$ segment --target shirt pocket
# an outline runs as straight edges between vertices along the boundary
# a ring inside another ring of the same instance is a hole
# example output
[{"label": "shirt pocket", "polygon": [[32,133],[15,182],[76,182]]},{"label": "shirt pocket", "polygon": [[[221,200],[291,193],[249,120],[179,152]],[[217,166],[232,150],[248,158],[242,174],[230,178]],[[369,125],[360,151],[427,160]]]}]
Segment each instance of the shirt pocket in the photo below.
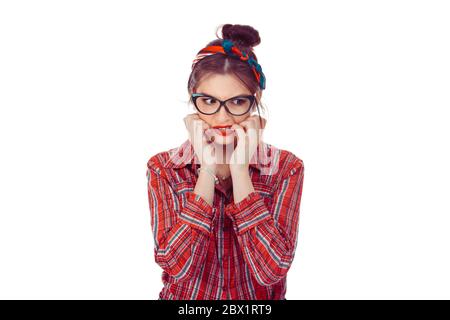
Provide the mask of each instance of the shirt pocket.
[{"label": "shirt pocket", "polygon": [[194,183],[189,180],[185,180],[174,184],[174,189],[177,195],[178,203],[179,207],[184,206],[186,202],[186,197],[188,193],[189,192],[193,192],[195,187]]},{"label": "shirt pocket", "polygon": [[273,196],[274,196],[273,192],[273,188],[271,185],[261,181],[253,181],[253,185],[255,192],[258,192],[261,197],[268,208],[270,210],[271,207],[273,202]]}]

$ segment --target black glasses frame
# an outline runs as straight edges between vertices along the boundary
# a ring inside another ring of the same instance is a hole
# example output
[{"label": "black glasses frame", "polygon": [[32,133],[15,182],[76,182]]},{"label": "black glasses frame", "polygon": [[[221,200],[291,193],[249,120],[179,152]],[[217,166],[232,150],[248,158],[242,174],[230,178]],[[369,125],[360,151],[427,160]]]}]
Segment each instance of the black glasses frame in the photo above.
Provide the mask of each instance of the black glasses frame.
[{"label": "black glasses frame", "polygon": [[[220,110],[222,106],[224,106],[227,112],[232,115],[237,116],[246,115],[244,114],[248,113],[253,106],[256,99],[257,98],[253,95],[241,95],[233,97],[223,101],[213,96],[201,93],[193,93],[191,96],[191,100],[196,108],[199,112],[205,115],[211,115],[216,113]],[[239,114],[235,114],[231,112],[230,111],[226,105],[226,102],[237,98],[249,98],[251,102],[249,108],[243,113]],[[219,101],[220,104],[216,111],[212,113],[206,113],[201,111],[198,107],[196,102],[199,97],[208,97],[213,99]]]}]

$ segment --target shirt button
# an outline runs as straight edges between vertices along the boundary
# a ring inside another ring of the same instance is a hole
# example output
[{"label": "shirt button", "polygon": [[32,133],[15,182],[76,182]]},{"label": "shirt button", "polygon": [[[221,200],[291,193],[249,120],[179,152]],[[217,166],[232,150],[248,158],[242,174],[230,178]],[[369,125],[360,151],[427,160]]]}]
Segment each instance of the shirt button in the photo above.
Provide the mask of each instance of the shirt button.
[{"label": "shirt button", "polygon": [[183,151],[181,151],[177,154],[181,157],[183,156]]}]

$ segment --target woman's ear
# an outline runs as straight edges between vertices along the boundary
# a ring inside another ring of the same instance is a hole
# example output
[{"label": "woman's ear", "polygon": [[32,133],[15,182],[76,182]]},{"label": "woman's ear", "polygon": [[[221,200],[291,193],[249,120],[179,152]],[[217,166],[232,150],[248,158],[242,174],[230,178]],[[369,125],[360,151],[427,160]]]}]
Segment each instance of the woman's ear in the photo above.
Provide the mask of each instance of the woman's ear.
[{"label": "woman's ear", "polygon": [[258,89],[256,93],[256,98],[258,102],[261,100],[262,94],[262,90]]},{"label": "woman's ear", "polygon": [[259,88],[258,90],[255,94],[256,99],[255,103],[252,108],[251,112],[255,112],[257,110],[257,106],[260,102],[262,94],[262,92]]}]

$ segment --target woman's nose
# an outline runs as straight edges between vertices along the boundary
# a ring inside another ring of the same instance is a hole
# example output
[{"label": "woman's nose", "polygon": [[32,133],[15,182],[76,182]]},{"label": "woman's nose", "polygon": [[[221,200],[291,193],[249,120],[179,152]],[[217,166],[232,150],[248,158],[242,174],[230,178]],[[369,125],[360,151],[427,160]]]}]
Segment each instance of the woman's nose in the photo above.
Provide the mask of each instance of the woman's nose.
[{"label": "woman's nose", "polygon": [[217,111],[216,116],[217,120],[232,120],[232,115],[228,113],[224,106],[222,106],[218,112]]}]

